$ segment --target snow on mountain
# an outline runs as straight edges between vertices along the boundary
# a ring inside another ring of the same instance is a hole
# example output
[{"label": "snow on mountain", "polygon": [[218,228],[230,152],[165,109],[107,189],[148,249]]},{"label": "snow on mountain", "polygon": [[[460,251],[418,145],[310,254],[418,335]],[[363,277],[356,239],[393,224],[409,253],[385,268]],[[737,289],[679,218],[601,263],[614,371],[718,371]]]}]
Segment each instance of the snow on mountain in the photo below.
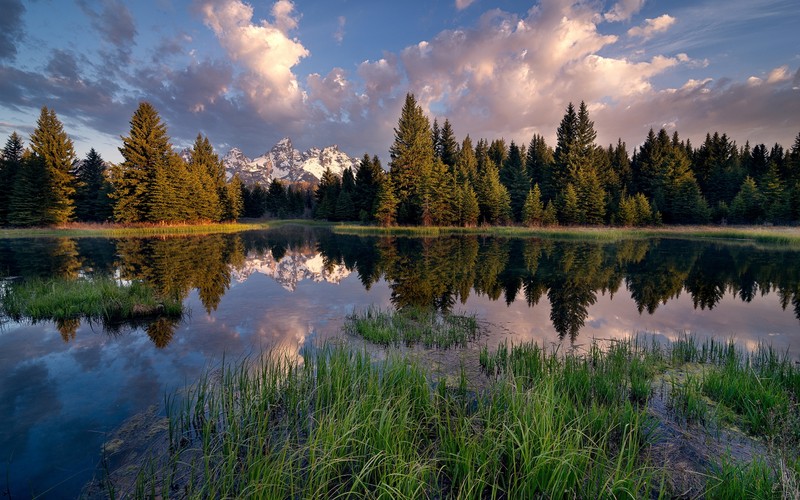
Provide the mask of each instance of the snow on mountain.
[{"label": "snow on mountain", "polygon": [[291,182],[306,182],[315,183],[319,181],[326,167],[330,167],[333,173],[341,176],[344,170],[349,167],[356,168],[359,160],[349,156],[334,145],[322,149],[316,148],[311,148],[302,153],[294,148],[289,138],[283,138],[267,152],[252,160],[248,158],[237,148],[230,150],[223,158],[228,178],[237,173],[244,184],[250,184],[260,183],[265,185],[275,178]]},{"label": "snow on mountain", "polygon": [[286,289],[290,291],[295,291],[299,283],[305,280],[311,280],[315,282],[325,282],[337,284],[349,275],[350,271],[343,265],[335,265],[325,268],[323,255],[310,249],[303,251],[289,251],[278,261],[268,252],[262,255],[248,256],[244,263],[233,271],[233,279],[240,283],[245,281],[252,275],[258,273],[270,277]]}]

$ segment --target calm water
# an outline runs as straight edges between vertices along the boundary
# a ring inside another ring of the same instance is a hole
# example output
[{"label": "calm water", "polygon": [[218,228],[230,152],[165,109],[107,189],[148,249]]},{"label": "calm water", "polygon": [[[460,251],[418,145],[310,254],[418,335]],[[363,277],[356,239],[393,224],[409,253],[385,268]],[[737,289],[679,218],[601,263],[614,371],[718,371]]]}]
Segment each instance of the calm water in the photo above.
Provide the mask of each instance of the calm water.
[{"label": "calm water", "polygon": [[146,239],[46,239],[0,240],[0,277],[17,280],[34,277],[100,275],[147,280],[161,292],[182,298],[190,313],[180,321],[161,320],[139,325],[63,324],[2,321],[0,345],[0,492],[17,496],[75,497],[96,471],[103,444],[126,419],[162,402],[165,393],[178,389],[221,361],[275,348],[295,356],[302,347],[337,334],[347,313],[372,304],[384,307],[426,306],[475,314],[490,324],[490,335],[480,341],[493,345],[504,339],[576,344],[646,332],[672,339],[686,331],[729,338],[751,348],[761,340],[800,356],[800,252],[765,248],[739,243],[711,243],[665,239],[604,244],[478,237],[422,239],[343,236],[312,228],[285,228],[281,230],[212,236]]}]

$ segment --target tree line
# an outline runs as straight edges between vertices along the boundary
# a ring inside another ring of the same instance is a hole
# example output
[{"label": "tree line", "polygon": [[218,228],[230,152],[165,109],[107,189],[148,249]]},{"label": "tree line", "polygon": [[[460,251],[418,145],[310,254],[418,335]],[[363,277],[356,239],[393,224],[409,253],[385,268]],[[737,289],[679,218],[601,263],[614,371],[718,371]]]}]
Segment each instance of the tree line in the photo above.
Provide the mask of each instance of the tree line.
[{"label": "tree line", "polygon": [[[768,148],[764,144],[739,146],[725,134],[708,134],[699,148],[667,130],[650,131],[643,144],[631,154],[621,139],[605,148],[597,144],[594,124],[584,101],[576,108],[570,102],[558,128],[555,150],[537,133],[526,147],[512,141],[480,139],[474,146],[468,135],[459,144],[447,119],[441,129],[435,119],[432,125],[412,94],[407,94],[390,151],[389,173],[384,173],[366,155],[355,174],[346,171],[341,179],[328,172],[316,192],[316,217],[334,220],[368,220],[387,226],[397,224],[411,225],[472,226],[480,224],[569,225],[604,225],[636,226],[666,223],[794,223],[800,220],[800,133],[788,151],[778,144]],[[359,177],[365,180],[359,192]],[[361,194],[368,185],[368,195]]]},{"label": "tree line", "polygon": [[81,162],[77,160],[73,144],[53,110],[43,107],[27,149],[18,133],[13,132],[3,147],[0,171],[0,226],[41,226],[60,225],[71,221],[137,223],[212,222],[237,219],[242,211],[242,186],[237,176],[226,182],[225,168],[207,138],[198,133],[187,162],[174,151],[165,125],[152,105],[143,101],[132,116],[129,135],[122,138],[123,144],[119,149],[123,163],[109,166],[93,148]]}]

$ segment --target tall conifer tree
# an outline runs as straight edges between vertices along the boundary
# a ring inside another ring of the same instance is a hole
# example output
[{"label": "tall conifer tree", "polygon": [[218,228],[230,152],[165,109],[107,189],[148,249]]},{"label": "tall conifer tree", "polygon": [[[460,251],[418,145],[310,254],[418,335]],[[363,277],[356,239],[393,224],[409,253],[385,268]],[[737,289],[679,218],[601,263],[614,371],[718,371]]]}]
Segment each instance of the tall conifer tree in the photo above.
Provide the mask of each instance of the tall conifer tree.
[{"label": "tall conifer tree", "polygon": [[72,170],[76,158],[72,142],[66,133],[54,110],[43,107],[35,129],[31,136],[30,145],[32,154],[35,159],[42,162],[48,175],[38,181],[44,184],[45,193],[42,224],[63,224],[72,218],[74,211],[74,176]]},{"label": "tall conifer tree", "polygon": [[422,109],[418,104],[413,94],[407,94],[395,134],[395,138],[390,150],[390,173],[395,194],[398,201],[397,220],[401,223],[418,223],[422,221],[422,187],[430,176],[434,158],[434,149],[430,124]]}]

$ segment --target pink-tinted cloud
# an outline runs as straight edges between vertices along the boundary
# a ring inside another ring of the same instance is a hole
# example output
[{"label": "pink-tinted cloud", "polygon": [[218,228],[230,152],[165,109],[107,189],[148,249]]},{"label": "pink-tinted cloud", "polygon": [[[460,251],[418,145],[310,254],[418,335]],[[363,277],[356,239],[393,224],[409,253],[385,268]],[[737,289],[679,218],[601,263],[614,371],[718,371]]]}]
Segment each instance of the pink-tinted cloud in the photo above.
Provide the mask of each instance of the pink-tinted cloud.
[{"label": "pink-tinted cloud", "polygon": [[644,25],[631,28],[627,33],[629,37],[636,38],[640,38],[647,40],[660,33],[667,31],[675,22],[675,18],[667,14],[664,14],[654,19],[646,18]]}]

